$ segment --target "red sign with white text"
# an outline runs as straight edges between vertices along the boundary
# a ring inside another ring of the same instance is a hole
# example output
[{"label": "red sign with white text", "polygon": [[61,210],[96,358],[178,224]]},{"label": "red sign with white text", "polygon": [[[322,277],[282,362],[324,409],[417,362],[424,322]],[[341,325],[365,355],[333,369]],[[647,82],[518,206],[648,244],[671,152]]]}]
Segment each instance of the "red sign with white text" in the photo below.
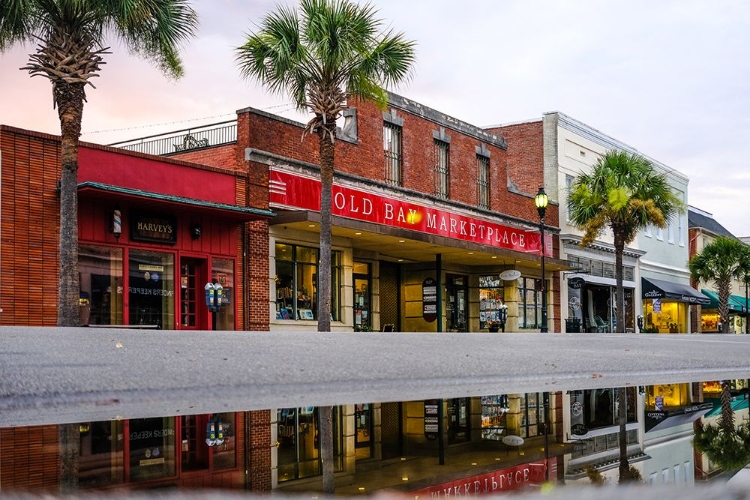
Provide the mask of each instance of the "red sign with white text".
[{"label": "red sign with white text", "polygon": [[[334,215],[437,235],[527,253],[540,253],[540,233],[507,226],[410,202],[334,184],[332,194],[332,211]],[[277,170],[271,170],[269,180],[270,204],[296,209],[320,211],[320,181],[315,178],[297,175]],[[545,256],[552,256],[551,236],[546,235]]]},{"label": "red sign with white text", "polygon": [[461,497],[490,495],[512,490],[535,484],[541,484],[545,482],[545,460],[538,462],[530,463],[465,478],[445,483],[430,486],[408,493],[409,497],[416,498],[422,498]]}]

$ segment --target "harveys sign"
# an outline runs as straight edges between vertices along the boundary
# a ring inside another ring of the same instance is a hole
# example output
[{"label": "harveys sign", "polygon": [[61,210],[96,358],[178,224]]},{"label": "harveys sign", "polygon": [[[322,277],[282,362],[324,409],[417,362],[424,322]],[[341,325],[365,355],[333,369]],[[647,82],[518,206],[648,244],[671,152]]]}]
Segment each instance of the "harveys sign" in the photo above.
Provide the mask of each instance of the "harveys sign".
[{"label": "harveys sign", "polygon": [[[333,215],[405,229],[527,253],[539,254],[541,240],[539,232],[520,229],[417,204],[404,200],[387,197],[334,184],[332,194],[332,209]],[[270,202],[276,207],[320,211],[320,181],[315,178],[292,174],[287,172],[271,169],[269,180]],[[545,256],[552,256],[552,236],[546,234]]]}]

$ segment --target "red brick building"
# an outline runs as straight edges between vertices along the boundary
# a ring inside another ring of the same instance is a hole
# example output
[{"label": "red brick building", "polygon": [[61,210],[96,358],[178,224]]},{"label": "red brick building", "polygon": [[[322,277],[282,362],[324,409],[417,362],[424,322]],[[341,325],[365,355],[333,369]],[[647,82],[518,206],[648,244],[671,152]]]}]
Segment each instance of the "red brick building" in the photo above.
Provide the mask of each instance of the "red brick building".
[{"label": "red brick building", "polygon": [[[274,214],[268,210],[266,186],[253,183],[247,172],[211,167],[83,143],[79,153],[79,256],[81,324],[91,327],[185,329],[268,329],[267,315],[254,311],[246,290],[267,289],[267,259],[258,263],[247,247],[256,244],[255,227]],[[76,482],[81,489],[123,487],[179,486],[266,490],[271,488],[269,411],[80,423]],[[0,205],[0,325],[55,326],[57,317],[60,149],[59,137],[0,126],[0,179],[2,186]],[[3,491],[58,492],[66,478],[61,477],[61,434],[58,426],[0,428],[0,485]],[[204,285],[210,281],[222,284],[223,307],[212,315],[204,303]],[[223,434],[209,447],[204,444],[211,425]]]}]

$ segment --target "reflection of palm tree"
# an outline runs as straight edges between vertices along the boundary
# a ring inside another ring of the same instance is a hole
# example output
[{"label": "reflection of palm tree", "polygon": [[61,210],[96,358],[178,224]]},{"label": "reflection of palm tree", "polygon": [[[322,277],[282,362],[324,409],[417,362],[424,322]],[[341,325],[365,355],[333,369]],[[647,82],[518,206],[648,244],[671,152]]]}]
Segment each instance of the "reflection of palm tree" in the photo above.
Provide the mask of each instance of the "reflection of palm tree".
[{"label": "reflection of palm tree", "polygon": [[695,447],[701,452],[706,454],[710,460],[724,470],[740,469],[750,462],[750,423],[743,423],[738,429],[735,425],[734,414],[731,404],[731,397],[729,381],[724,380],[722,384],[721,400],[721,412],[717,426],[707,425],[700,421],[697,425],[694,438]]}]

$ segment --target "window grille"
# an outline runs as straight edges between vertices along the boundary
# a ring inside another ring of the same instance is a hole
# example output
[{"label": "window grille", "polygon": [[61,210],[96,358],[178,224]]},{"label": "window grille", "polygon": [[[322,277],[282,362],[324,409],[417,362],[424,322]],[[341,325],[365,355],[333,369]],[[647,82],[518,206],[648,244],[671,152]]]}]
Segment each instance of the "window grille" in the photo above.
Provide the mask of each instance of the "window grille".
[{"label": "window grille", "polygon": [[383,129],[385,166],[385,180],[388,184],[402,186],[402,130],[399,126],[386,122]]},{"label": "window grille", "polygon": [[478,176],[478,206],[481,208],[490,209],[490,189],[489,166],[489,158],[484,156],[479,155],[477,156]]},{"label": "window grille", "polygon": [[439,197],[449,199],[450,174],[449,169],[449,144],[443,141],[437,140],[434,143],[434,150],[435,190],[434,194]]}]

